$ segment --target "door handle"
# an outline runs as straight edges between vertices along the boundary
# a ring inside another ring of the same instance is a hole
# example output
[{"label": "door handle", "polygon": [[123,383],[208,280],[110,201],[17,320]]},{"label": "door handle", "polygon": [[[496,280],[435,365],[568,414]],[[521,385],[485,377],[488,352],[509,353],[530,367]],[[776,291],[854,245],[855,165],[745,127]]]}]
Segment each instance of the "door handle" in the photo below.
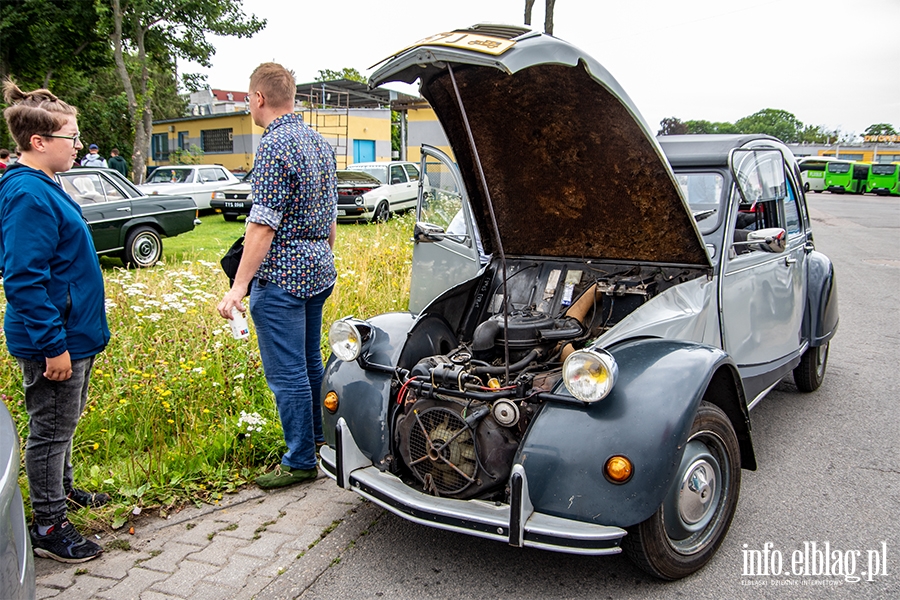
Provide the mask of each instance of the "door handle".
[{"label": "door handle", "polygon": [[116,209],[118,211],[131,211],[131,208],[129,207],[125,207]]},{"label": "door handle", "polygon": [[796,263],[797,259],[791,256],[787,256],[784,261],[786,266],[789,266]]}]

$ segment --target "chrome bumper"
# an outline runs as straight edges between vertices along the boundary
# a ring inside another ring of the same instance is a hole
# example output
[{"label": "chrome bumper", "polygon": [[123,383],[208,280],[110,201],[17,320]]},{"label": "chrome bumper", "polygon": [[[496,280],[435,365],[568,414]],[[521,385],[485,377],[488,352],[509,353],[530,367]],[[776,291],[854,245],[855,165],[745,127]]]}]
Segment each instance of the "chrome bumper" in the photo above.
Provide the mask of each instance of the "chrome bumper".
[{"label": "chrome bumper", "polygon": [[325,446],[320,451],[322,469],[342,487],[353,491],[393,513],[410,521],[440,529],[458,532],[503,542],[519,547],[527,547],[583,555],[604,555],[620,553],[619,541],[628,533],[623,529],[557,517],[536,512],[531,502],[524,467],[514,464],[510,478],[511,504],[501,504],[476,500],[461,500],[431,496],[420,492],[406,485],[396,476],[379,470],[365,457],[356,444],[345,420],[341,417],[336,426],[336,449]]}]

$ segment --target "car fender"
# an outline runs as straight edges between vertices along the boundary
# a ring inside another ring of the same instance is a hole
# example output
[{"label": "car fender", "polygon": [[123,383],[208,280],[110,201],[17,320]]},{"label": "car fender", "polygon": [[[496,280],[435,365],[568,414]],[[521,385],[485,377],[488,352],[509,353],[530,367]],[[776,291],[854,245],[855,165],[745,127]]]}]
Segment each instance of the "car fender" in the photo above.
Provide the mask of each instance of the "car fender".
[{"label": "car fender", "polygon": [[[530,424],[515,459],[526,471],[531,500],[536,511],[560,517],[607,525],[626,527],[642,522],[651,516],[661,504],[673,483],[697,409],[704,398],[722,405],[734,424],[741,444],[744,466],[755,468],[747,414],[742,391],[733,361],[720,349],[696,343],[653,338],[628,341],[608,349],[616,359],[619,371],[618,380],[608,397],[596,403],[583,405],[548,403]],[[603,474],[604,464],[613,455],[625,455],[634,465],[633,476],[624,484],[612,484]],[[732,398],[716,387],[734,385]]]},{"label": "car fender", "polygon": [[[343,362],[332,356],[328,361],[322,387],[322,399],[330,390],[338,394],[339,406],[335,414],[323,409],[324,432],[327,444],[335,446],[335,427],[339,418],[344,418],[360,449],[379,468],[385,468],[384,459],[390,453],[389,406],[394,367],[411,368],[406,357],[430,356],[447,352],[457,344],[456,338],[446,321],[434,315],[423,315],[418,318],[414,314],[397,312],[379,315],[367,320],[372,329],[372,338],[364,353],[357,361]],[[363,369],[363,363],[368,363],[368,367]]]},{"label": "car fender", "polygon": [[137,217],[124,223],[120,229],[119,240],[119,245],[124,247],[129,234],[136,226],[150,226],[162,236],[167,236],[168,234],[164,231],[160,224],[156,219],[149,217]]},{"label": "car fender", "polygon": [[807,256],[807,301],[804,319],[804,331],[811,347],[815,347],[827,343],[835,334],[839,320],[837,287],[833,264],[827,256],[814,250]]}]

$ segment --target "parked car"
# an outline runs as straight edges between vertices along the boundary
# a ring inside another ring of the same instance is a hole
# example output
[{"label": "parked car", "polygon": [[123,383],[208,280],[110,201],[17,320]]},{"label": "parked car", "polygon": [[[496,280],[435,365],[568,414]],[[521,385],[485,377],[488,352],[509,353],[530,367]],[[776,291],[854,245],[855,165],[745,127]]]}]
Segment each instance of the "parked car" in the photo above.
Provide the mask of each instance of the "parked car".
[{"label": "parked car", "polygon": [[30,600],[34,598],[36,589],[33,557],[29,531],[25,518],[23,501],[18,481],[20,465],[19,436],[14,422],[4,402],[0,401],[0,598],[7,600]]},{"label": "parked car", "polygon": [[251,186],[250,179],[252,173],[252,169],[238,183],[224,188],[214,193],[209,206],[217,213],[222,213],[225,221],[236,221],[239,215],[249,215],[252,204]]},{"label": "parked car", "polygon": [[347,169],[338,171],[338,222],[365,220],[379,222],[387,220],[391,214],[415,208],[419,184],[419,167],[413,163],[407,162],[372,162],[351,164]]},{"label": "parked car", "polygon": [[193,199],[200,210],[210,209],[210,202],[215,192],[240,182],[230,171],[219,165],[179,165],[177,166],[162,166],[157,168],[151,173],[146,182],[138,187],[145,195],[165,194],[170,195],[187,195]]},{"label": "parked car", "polygon": [[[657,141],[622,88],[599,63],[564,41],[518,27],[490,25],[434,36],[390,58],[371,76],[370,85],[420,79],[420,90],[438,115],[459,167],[443,151],[423,145],[421,170],[433,188],[418,198],[409,311],[335,321],[328,336],[332,352],[321,391],[326,445],[321,451],[321,466],[338,484],[413,522],[515,545],[595,556],[625,552],[640,568],[661,579],[680,579],[704,567],[724,540],[737,507],[742,469],[757,469],[748,412],[780,381],[791,374],[800,392],[817,390],[825,374],[829,345],[839,320],[833,263],[815,248],[798,166],[786,146],[769,136],[685,136]],[[482,267],[475,235],[478,230],[489,262]]]},{"label": "parked car", "polygon": [[152,267],[161,259],[163,251],[162,237],[172,237],[192,230],[200,222],[197,216],[197,206],[189,196],[146,195],[115,170],[96,168],[77,168],[55,176],[72,198],[81,205],[83,214],[90,226],[95,247],[99,255],[111,254],[120,256],[125,264],[136,267]]}]

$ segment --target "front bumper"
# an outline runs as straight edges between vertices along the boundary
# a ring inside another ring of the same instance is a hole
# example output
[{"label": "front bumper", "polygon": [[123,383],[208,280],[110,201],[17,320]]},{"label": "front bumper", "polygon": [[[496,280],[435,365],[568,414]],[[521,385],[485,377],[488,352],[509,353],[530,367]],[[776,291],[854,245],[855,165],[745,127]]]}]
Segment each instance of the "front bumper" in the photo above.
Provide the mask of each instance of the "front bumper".
[{"label": "front bumper", "polygon": [[356,444],[346,422],[341,417],[336,426],[336,448],[324,447],[320,451],[322,469],[342,487],[353,491],[393,513],[410,521],[440,529],[458,532],[503,542],[519,547],[528,547],[561,552],[586,555],[607,555],[622,552],[619,543],[627,532],[621,528],[594,524],[543,514],[535,511],[530,499],[525,471],[521,465],[514,464],[510,478],[511,504],[501,504],[476,500],[461,500],[431,496],[420,492],[406,485],[396,476],[379,470],[365,457]]}]

